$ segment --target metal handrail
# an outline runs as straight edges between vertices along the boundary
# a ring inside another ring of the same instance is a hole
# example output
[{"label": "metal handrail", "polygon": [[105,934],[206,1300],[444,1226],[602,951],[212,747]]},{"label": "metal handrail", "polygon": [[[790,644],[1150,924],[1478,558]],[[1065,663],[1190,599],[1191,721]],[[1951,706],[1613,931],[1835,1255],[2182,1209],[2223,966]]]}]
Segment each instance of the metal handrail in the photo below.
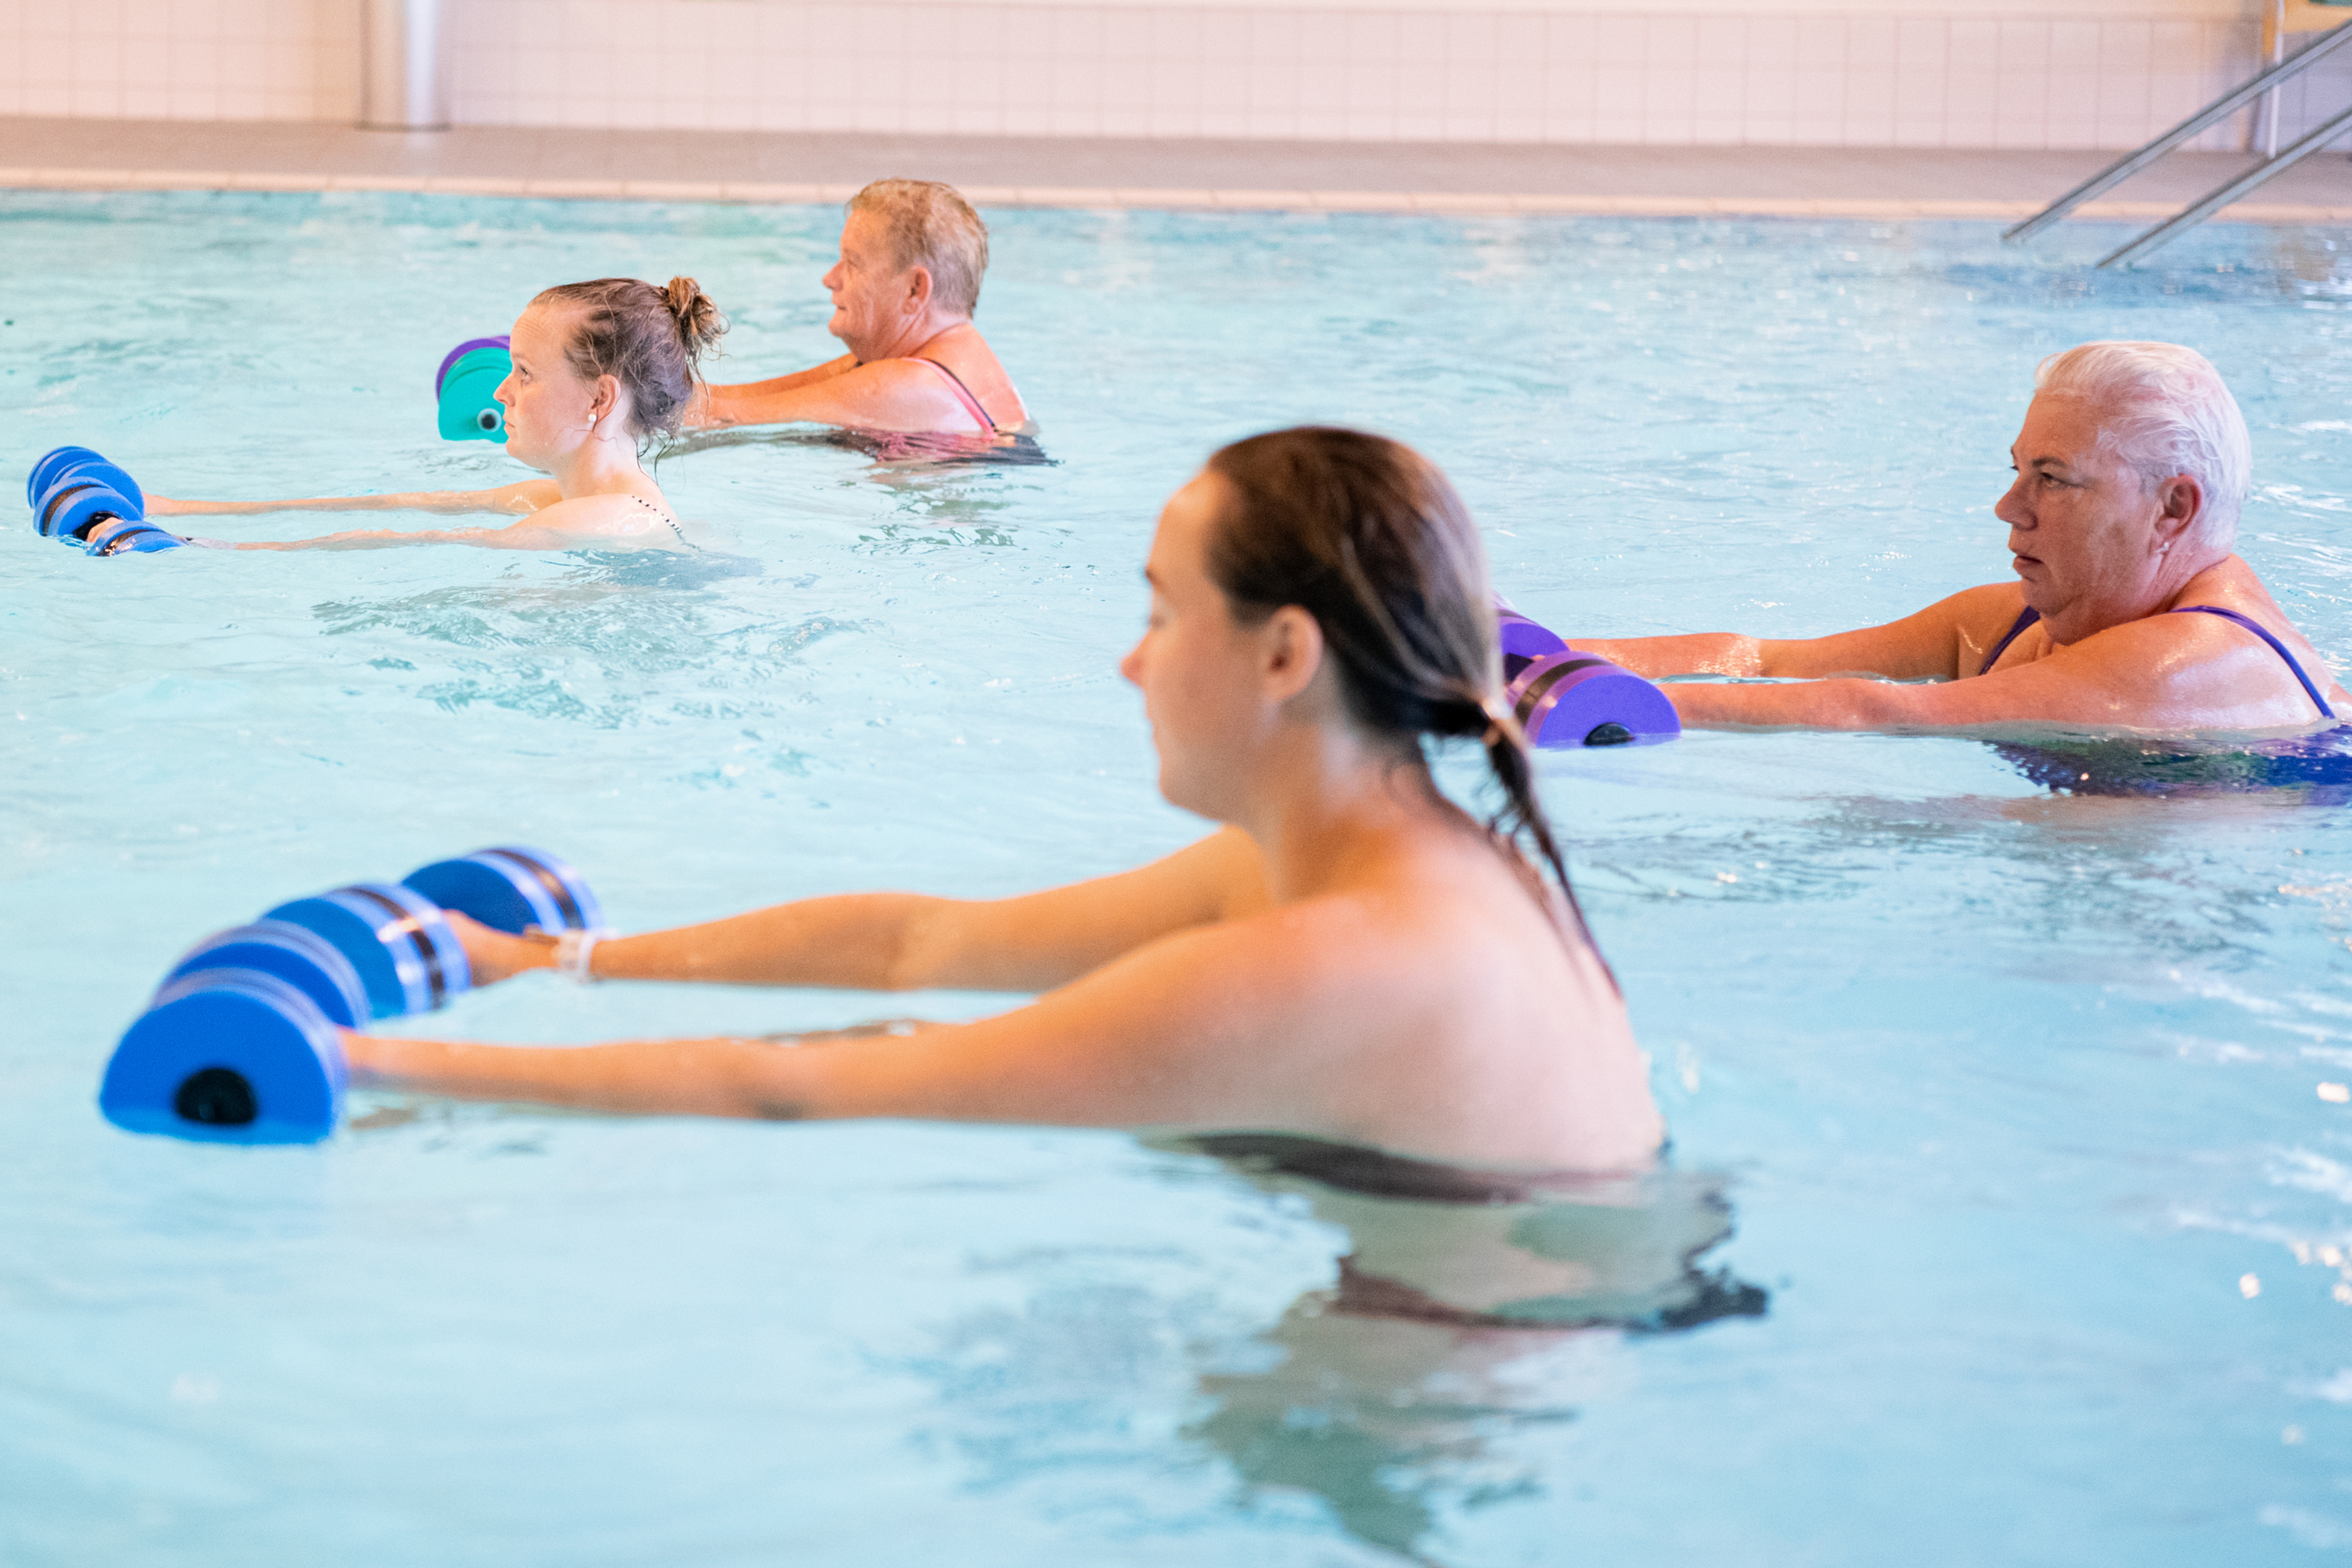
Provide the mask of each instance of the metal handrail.
[{"label": "metal handrail", "polygon": [[2074,187],[2035,216],[2004,232],[2002,239],[2012,242],[2024,240],[2063,217],[2075,206],[2123,182],[2178,146],[2231,114],[2280,82],[2318,63],[2337,48],[2352,41],[2352,26],[2339,28],[2262,73],[2150,142]]},{"label": "metal handrail", "polygon": [[2097,264],[2100,268],[2129,263],[2166,244],[2176,236],[2264,184],[2339,136],[2352,131],[2352,109],[2348,109],[2317,127],[2267,161],[2210,192],[2189,207],[2110,254]]}]

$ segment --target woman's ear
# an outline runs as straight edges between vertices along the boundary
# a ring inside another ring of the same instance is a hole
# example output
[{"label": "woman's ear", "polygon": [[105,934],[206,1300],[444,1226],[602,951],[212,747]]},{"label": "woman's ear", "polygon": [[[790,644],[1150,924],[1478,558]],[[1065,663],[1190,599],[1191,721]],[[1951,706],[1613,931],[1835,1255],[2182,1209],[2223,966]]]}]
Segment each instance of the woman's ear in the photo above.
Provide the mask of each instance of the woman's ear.
[{"label": "woman's ear", "polygon": [[1262,674],[1266,696],[1276,702],[1286,701],[1308,689],[1324,663],[1325,645],[1320,625],[1312,615],[1298,605],[1283,605],[1273,612],[1258,633],[1263,652]]},{"label": "woman's ear", "polygon": [[2161,482],[2158,494],[2160,510],[2152,526],[2152,540],[2159,555],[2179,545],[2201,515],[2203,505],[2202,487],[2195,477],[2181,473]]},{"label": "woman's ear", "polygon": [[591,418],[600,422],[617,410],[621,400],[621,385],[615,376],[608,374],[599,376],[593,385],[591,408]]},{"label": "woman's ear", "polygon": [[907,288],[906,301],[910,314],[919,314],[928,305],[933,294],[933,279],[927,267],[918,265],[909,268],[907,277]]}]

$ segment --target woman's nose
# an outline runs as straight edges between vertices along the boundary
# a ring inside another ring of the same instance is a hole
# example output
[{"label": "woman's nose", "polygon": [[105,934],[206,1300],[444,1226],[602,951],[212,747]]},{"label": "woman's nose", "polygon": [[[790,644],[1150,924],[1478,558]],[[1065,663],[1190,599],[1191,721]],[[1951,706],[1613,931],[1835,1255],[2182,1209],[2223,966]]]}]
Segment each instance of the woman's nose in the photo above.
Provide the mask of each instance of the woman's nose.
[{"label": "woman's nose", "polygon": [[1139,643],[1128,652],[1119,662],[1118,672],[1125,679],[1139,688],[1141,683],[1139,673],[1141,667],[1142,643]]}]

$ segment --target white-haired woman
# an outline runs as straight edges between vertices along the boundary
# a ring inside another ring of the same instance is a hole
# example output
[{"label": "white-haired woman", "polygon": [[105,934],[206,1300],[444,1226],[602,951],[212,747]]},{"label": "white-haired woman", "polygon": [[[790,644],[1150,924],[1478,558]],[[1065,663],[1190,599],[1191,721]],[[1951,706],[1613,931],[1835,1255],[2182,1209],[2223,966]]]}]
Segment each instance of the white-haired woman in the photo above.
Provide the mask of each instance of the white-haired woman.
[{"label": "white-haired woman", "polygon": [[1009,376],[972,321],[988,260],[987,227],[952,187],[931,182],[891,178],[869,184],[848,203],[837,261],[822,279],[835,304],[828,330],[849,352],[811,369],[758,383],[705,387],[686,416],[691,427],[805,422],[877,432],[997,438],[1027,433],[1030,416]]},{"label": "white-haired woman", "polygon": [[445,543],[512,549],[683,548],[687,531],[639,458],[641,441],[674,430],[693,386],[694,365],[725,330],[724,319],[692,279],[680,277],[663,289],[634,279],[606,279],[552,287],[538,295],[511,328],[512,370],[495,393],[504,409],[507,455],[550,476],[485,490],[415,492],[269,500],[193,500],[150,494],[150,517],[368,510],[518,515],[522,520],[500,527],[439,530],[353,530],[303,540],[209,544],[247,550],[352,549]]},{"label": "white-haired woman", "polygon": [[2167,343],[2108,342],[2084,344],[2043,361],[2011,461],[2018,478],[1993,510],[2007,524],[2016,581],[1966,589],[1894,623],[1810,639],[1769,640],[1727,633],[1573,642],[1642,674],[1801,678],[1790,685],[1679,683],[1666,689],[1686,725],[1883,729],[2005,726],[2038,722],[2107,731],[2291,732],[2333,724],[2352,700],[2233,547],[2240,510],[2250,486],[2251,443],[2242,412],[2211,364],[2191,349]]}]

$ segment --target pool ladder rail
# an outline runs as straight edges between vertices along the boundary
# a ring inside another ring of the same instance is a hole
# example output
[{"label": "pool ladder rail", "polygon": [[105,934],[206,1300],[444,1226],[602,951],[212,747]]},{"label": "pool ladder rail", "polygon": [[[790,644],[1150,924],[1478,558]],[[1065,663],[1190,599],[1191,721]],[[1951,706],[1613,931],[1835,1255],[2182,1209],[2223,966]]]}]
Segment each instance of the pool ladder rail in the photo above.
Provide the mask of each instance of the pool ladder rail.
[{"label": "pool ladder rail", "polygon": [[[2352,0],[2275,0],[2265,24],[2266,51],[2274,62],[2246,82],[2066,193],[2033,216],[2004,232],[2003,240],[2021,243],[2058,221],[2083,203],[2104,194],[2200,133],[2258,100],[2269,98],[2263,112],[2268,123],[2269,154],[2251,169],[2216,187],[2186,208],[2110,253],[2096,264],[2101,268],[2131,265],[2255,190],[2352,130],[2352,108],[2319,124],[2283,151],[2275,148],[2275,89],[2352,42]],[[2325,31],[2324,37],[2284,59],[2275,58],[2287,31]]]}]

